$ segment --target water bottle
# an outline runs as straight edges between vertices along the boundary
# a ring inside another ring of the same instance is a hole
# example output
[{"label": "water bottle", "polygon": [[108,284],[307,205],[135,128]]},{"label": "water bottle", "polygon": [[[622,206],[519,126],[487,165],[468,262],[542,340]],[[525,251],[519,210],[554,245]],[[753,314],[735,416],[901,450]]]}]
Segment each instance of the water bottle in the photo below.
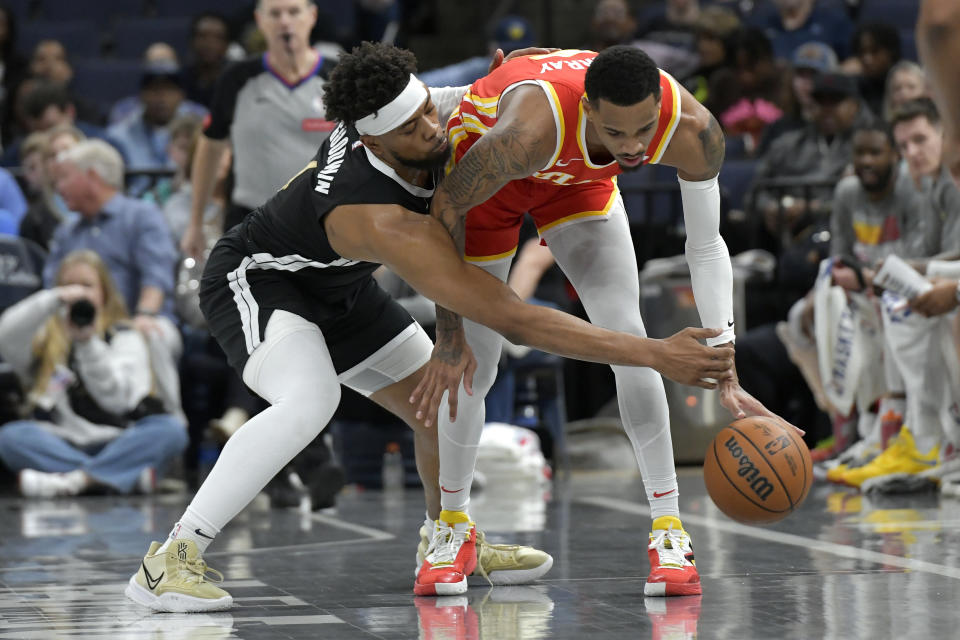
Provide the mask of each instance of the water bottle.
[{"label": "water bottle", "polygon": [[403,489],[404,485],[404,466],[403,459],[399,444],[395,442],[390,442],[387,446],[383,457],[382,474],[382,485],[384,491],[398,491]]}]

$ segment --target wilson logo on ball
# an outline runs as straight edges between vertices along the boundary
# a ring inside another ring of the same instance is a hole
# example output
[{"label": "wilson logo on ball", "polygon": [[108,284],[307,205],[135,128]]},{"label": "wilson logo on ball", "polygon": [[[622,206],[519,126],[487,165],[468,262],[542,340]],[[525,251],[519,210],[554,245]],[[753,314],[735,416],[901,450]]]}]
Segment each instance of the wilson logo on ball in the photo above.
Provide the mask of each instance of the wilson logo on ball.
[{"label": "wilson logo on ball", "polygon": [[748,482],[751,489],[760,499],[765,501],[773,491],[774,487],[768,479],[762,475],[751,460],[748,455],[744,454],[742,448],[738,443],[736,437],[732,436],[723,444],[735,459],[738,459],[739,465],[737,474]]}]

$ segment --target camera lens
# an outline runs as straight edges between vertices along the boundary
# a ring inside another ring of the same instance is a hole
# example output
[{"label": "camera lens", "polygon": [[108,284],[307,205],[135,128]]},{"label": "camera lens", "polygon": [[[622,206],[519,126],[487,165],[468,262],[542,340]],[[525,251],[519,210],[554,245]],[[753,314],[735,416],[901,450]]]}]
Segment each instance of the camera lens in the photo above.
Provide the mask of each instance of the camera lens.
[{"label": "camera lens", "polygon": [[71,323],[77,327],[85,327],[93,324],[96,314],[96,310],[92,302],[86,299],[80,299],[71,304],[69,311],[69,318]]}]

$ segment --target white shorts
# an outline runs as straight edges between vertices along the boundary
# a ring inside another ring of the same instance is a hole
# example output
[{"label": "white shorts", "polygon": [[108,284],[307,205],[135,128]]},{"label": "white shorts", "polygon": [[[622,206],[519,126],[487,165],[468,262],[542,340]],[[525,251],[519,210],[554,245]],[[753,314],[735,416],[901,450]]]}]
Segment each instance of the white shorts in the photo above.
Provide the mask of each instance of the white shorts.
[{"label": "white shorts", "polygon": [[[362,361],[336,376],[340,383],[365,396],[369,396],[386,387],[411,375],[429,361],[434,345],[419,323],[413,322],[384,342],[381,347]],[[247,360],[243,370],[243,381],[255,391],[260,368],[274,344],[290,334],[301,332],[316,335],[322,340],[322,333],[317,325],[296,314],[278,309],[272,313],[264,333],[264,339]]]},{"label": "white shorts", "polygon": [[429,337],[418,323],[414,322],[366,359],[338,376],[340,383],[365,396],[369,396],[378,391],[413,374],[429,361],[434,346]]}]

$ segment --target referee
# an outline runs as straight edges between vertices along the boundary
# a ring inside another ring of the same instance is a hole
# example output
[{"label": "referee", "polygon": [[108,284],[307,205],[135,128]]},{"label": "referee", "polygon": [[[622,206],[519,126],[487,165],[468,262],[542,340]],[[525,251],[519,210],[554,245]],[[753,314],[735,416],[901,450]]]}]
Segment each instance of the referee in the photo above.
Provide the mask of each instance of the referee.
[{"label": "referee", "polygon": [[255,11],[256,22],[267,41],[267,53],[245,59],[227,68],[218,79],[210,112],[210,119],[198,141],[191,177],[193,192],[190,222],[180,243],[184,254],[199,259],[208,248],[202,227],[203,215],[212,193],[218,167],[224,155],[232,145],[234,169],[234,186],[224,220],[224,231],[235,226],[247,213],[265,202],[314,155],[334,126],[325,119],[322,88],[335,63],[310,46],[309,36],[318,16],[314,0],[258,0]]}]

